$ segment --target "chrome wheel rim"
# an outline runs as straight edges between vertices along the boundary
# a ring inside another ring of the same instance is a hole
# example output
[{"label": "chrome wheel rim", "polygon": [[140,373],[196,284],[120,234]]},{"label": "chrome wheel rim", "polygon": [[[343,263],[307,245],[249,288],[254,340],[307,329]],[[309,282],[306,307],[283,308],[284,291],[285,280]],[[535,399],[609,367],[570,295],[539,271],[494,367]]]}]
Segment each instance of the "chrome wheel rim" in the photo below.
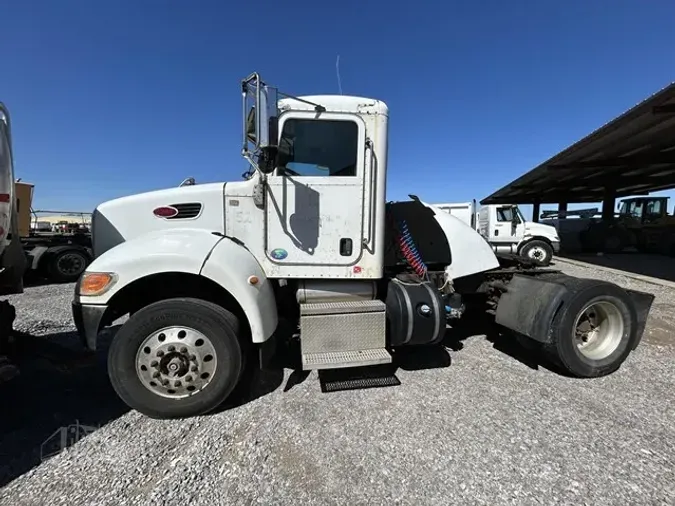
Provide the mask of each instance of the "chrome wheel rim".
[{"label": "chrome wheel rim", "polygon": [[624,318],[617,306],[607,301],[589,303],[577,316],[574,327],[575,344],[582,355],[592,360],[602,360],[614,353],[619,346],[624,333]]},{"label": "chrome wheel rim", "polygon": [[547,255],[546,254],[545,250],[541,247],[537,246],[535,246],[528,251],[528,257],[534,260],[541,261],[545,260]]},{"label": "chrome wheel rim", "polygon": [[212,380],[217,367],[217,357],[215,349],[210,339],[197,330],[187,327],[168,327],[157,331],[146,338],[138,349],[136,360],[136,372],[142,384],[149,390],[155,394],[166,398],[177,399],[185,398],[193,395],[205,388]]}]

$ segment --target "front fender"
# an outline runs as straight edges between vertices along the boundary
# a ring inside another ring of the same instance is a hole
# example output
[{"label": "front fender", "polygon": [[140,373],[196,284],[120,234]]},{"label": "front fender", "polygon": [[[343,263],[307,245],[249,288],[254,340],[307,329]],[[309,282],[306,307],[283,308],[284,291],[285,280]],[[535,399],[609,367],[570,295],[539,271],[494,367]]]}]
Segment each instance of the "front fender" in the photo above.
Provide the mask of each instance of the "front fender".
[{"label": "front fender", "polygon": [[149,275],[167,272],[178,272],[199,274],[210,252],[224,238],[205,230],[191,229],[175,229],[154,231],[124,242],[108,250],[90,264],[84,272],[111,272],[118,276],[115,284],[106,292],[98,296],[79,296],[79,301],[83,304],[105,305],[119,291],[132,282]]},{"label": "front fender", "polygon": [[[261,266],[253,254],[244,247],[228,238],[220,242],[215,246],[201,270],[201,275],[207,277],[225,288],[238,301],[248,320],[251,332],[252,342],[261,344],[271,337],[278,324],[278,317],[275,296],[271,282],[266,276]],[[251,276],[255,276],[258,280],[256,284],[249,283]]]},{"label": "front fender", "polygon": [[436,221],[443,231],[450,247],[452,262],[446,269],[451,278],[454,279],[490,270],[499,267],[499,262],[490,244],[478,232],[461,220],[436,206],[420,201],[421,204],[434,211]]}]

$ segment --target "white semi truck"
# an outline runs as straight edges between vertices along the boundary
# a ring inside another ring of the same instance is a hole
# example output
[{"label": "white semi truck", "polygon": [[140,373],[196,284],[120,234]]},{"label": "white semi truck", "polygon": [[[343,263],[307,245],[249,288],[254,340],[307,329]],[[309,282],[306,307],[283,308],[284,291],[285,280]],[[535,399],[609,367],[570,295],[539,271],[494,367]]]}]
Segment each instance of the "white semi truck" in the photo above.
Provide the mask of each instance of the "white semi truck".
[{"label": "white semi truck", "polygon": [[529,259],[541,266],[548,266],[554,254],[560,252],[560,240],[556,227],[526,220],[517,205],[509,204],[493,204],[481,206],[477,212],[475,200],[471,202],[435,204],[436,206],[457,217],[476,230],[487,240],[495,252],[517,254]]},{"label": "white semi truck", "polygon": [[242,81],[244,156],[252,168],[242,181],[188,185],[111,200],[96,207],[92,223],[94,259],[77,283],[73,303],[73,316],[84,342],[94,350],[100,330],[128,314],[112,341],[108,361],[109,376],[116,393],[132,408],[155,418],[185,417],[209,412],[225,401],[245,378],[244,369],[256,363],[271,368],[279,340],[290,339],[297,344],[297,363],[305,370],[355,367],[391,363],[393,352],[409,346],[429,346],[443,342],[449,322],[461,318],[467,307],[493,314],[498,325],[559,364],[567,373],[585,378],[605,375],[617,370],[640,341],[650,303],[611,283],[570,277],[555,271],[535,268],[516,256],[499,257],[477,232],[453,216],[412,196],[409,201],[387,202],[385,196],[389,110],[383,102],[370,98],[325,95],[277,98],[278,91],[253,74]]}]

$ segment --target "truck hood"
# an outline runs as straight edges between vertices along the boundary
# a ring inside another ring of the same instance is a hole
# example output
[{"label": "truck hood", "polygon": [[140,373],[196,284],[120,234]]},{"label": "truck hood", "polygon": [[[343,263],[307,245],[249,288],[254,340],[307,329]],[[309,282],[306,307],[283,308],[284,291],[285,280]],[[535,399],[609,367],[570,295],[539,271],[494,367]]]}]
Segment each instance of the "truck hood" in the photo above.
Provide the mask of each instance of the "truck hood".
[{"label": "truck hood", "polygon": [[532,236],[541,236],[549,238],[551,240],[559,240],[558,237],[557,231],[554,226],[533,222],[525,222],[525,234]]},{"label": "truck hood", "polygon": [[[206,229],[212,232],[224,232],[224,183],[210,183],[190,186],[177,187],[137,194],[116,199],[102,203],[95,209],[92,219],[92,237],[95,258],[120,243],[150,232],[161,230],[185,228],[196,229]],[[159,207],[168,207],[177,210],[175,216],[162,217],[153,213]]]}]

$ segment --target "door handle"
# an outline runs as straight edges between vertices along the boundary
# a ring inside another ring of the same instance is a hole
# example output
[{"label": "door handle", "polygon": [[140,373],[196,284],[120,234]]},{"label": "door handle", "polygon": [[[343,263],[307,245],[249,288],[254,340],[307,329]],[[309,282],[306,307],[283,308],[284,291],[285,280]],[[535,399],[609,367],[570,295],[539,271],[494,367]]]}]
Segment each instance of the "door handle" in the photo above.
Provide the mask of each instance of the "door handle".
[{"label": "door handle", "polygon": [[343,238],[341,239],[340,240],[339,247],[340,255],[343,256],[351,256],[353,251],[353,241],[349,238]]}]

